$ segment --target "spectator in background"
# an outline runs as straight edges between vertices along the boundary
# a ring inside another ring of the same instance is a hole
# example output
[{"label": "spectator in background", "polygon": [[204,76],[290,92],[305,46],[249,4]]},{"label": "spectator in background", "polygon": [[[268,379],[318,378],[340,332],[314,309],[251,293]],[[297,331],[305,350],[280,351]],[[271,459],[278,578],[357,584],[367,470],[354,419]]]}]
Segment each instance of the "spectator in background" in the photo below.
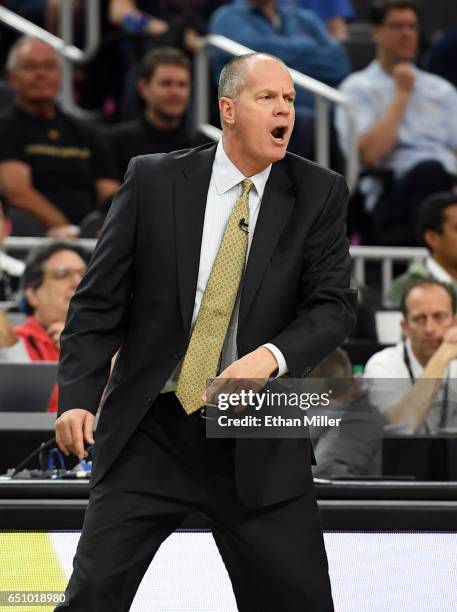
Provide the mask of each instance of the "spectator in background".
[{"label": "spectator in background", "polygon": [[338,40],[343,41],[347,40],[348,36],[348,30],[346,21],[354,16],[354,12],[350,0],[283,0],[284,3],[295,4],[300,7],[306,9],[311,10],[317,14],[321,20],[325,23],[330,34]]},{"label": "spectator in background", "polygon": [[19,282],[24,270],[24,263],[8,255],[2,251],[4,241],[11,231],[11,223],[8,212],[8,207],[5,198],[0,198],[0,302],[11,301],[15,301],[19,287]]},{"label": "spectator in background", "polygon": [[[149,37],[149,41],[145,39],[146,51],[148,47],[148,42],[154,44],[153,39],[159,37],[160,45],[167,44],[173,44],[193,51],[199,46],[199,36],[195,29],[189,25],[188,10],[184,7],[180,14],[167,12],[161,7],[161,3],[156,0],[109,0],[108,9],[108,19],[111,24],[119,27],[127,33]],[[156,15],[162,12],[161,19]]]},{"label": "spectator in background", "polygon": [[[368,197],[367,206],[374,208],[373,218],[377,226],[379,242],[386,244],[415,244],[414,228],[418,209],[423,199],[432,193],[451,189],[456,168],[457,132],[457,92],[449,83],[441,78],[416,68],[413,63],[418,48],[419,30],[419,13],[416,4],[408,0],[389,0],[372,7],[373,37],[377,47],[377,58],[367,68],[348,77],[341,85],[341,91],[348,96],[353,106],[358,136],[358,148],[364,169],[371,173],[384,173],[383,195],[377,179],[371,178],[362,187]],[[347,148],[346,122],[342,112],[337,110],[337,126],[343,148]]]},{"label": "spectator in background", "polygon": [[131,158],[138,155],[163,152],[194,147],[207,142],[208,138],[190,128],[186,123],[185,115],[189,105],[191,90],[191,65],[186,55],[178,49],[170,48],[158,48],[147,53],[143,60],[142,77],[138,84],[138,89],[146,104],[144,115],[140,118],[117,126],[112,130],[113,143],[116,159],[117,179],[122,180]]},{"label": "spectator in background", "polygon": [[[327,84],[336,85],[349,73],[350,69],[347,53],[343,46],[330,35],[317,16],[311,12],[297,7],[283,5],[275,0],[246,0],[241,4],[231,4],[220,7],[211,18],[209,26],[210,33],[223,35],[256,51],[268,52],[278,57],[290,67]],[[216,79],[228,57],[223,53],[216,50],[213,54],[213,66]],[[298,87],[296,106],[312,107],[314,98]]]},{"label": "spectator in background", "polygon": [[412,283],[403,294],[401,308],[404,318],[401,323],[404,339],[395,346],[386,348],[372,356],[367,362],[364,374],[372,387],[371,397],[374,405],[383,413],[391,431],[412,434],[433,434],[444,428],[457,426],[456,380],[457,376],[457,341],[456,296],[452,286],[433,279],[422,279]]},{"label": "spectator in background", "polygon": [[436,42],[432,45],[428,65],[428,69],[433,73],[438,75],[447,80],[457,87],[457,27],[453,27],[441,35]]},{"label": "spectator in background", "polygon": [[412,281],[427,278],[432,278],[453,285],[457,291],[457,194],[452,192],[443,192],[432,195],[423,202],[419,211],[417,227],[418,235],[428,248],[430,253],[423,265],[413,262],[405,273],[394,280],[388,295],[390,306],[400,306],[402,296],[405,289]]},{"label": "spectator in background", "polygon": [[347,478],[365,476],[381,475],[383,425],[381,415],[369,402],[365,394],[360,392],[357,382],[352,375],[352,367],[347,353],[339,348],[326,357],[311,373],[308,377],[322,380],[327,391],[331,391],[332,400],[328,408],[311,408],[306,415],[310,417],[319,414],[330,418],[336,416],[341,418],[340,426],[310,426],[310,437],[312,441],[316,462],[312,472],[315,478]]},{"label": "spectator in background", "polygon": [[112,166],[109,151],[103,147],[100,137],[88,124],[61,111],[56,104],[56,97],[59,89],[61,72],[57,54],[50,46],[40,40],[29,37],[22,37],[10,49],[7,66],[10,81],[15,91],[16,105],[0,117],[0,185],[12,206],[13,232],[18,234],[22,223],[22,233],[39,235],[47,231],[48,236],[70,238],[78,234],[77,224],[101,202],[113,194],[119,185]]},{"label": "spectator in background", "polygon": [[[88,258],[84,250],[70,243],[54,242],[34,250],[27,258],[23,278],[23,287],[25,294],[28,318],[24,324],[13,328],[4,314],[0,310],[0,361],[17,362],[40,361],[58,361],[60,352],[60,335],[64,327],[69,303],[85,271]],[[57,411],[57,387],[54,388],[48,410],[53,412]]]}]

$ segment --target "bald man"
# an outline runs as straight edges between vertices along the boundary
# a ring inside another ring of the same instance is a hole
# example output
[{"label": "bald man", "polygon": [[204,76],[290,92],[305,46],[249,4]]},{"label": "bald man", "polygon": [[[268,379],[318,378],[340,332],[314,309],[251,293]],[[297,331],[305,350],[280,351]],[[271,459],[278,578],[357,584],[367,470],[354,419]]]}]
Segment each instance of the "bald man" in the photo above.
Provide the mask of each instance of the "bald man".
[{"label": "bald man", "polygon": [[97,431],[91,497],[63,609],[83,612],[128,611],[142,577],[158,548],[190,512],[205,513],[232,582],[238,609],[244,612],[293,611],[332,612],[333,605],[320,521],[312,483],[309,439],[215,439],[206,437],[204,398],[207,378],[217,377],[218,385],[235,378],[263,380],[289,372],[292,377],[303,377],[345,338],[354,322],[355,297],[349,286],[350,262],[345,234],[346,185],[339,175],[286,152],[294,121],[295,90],[285,64],[267,54],[251,54],[232,60],[222,71],[219,86],[219,106],[223,132],[221,142],[191,150],[135,158],[130,164],[125,181],[113,203],[93,258],[71,305],[67,325],[61,341],[60,408],[55,430],[61,451],[84,457],[84,443],[91,443],[94,418],[108,378],[112,356],[121,347],[105,395]]}]

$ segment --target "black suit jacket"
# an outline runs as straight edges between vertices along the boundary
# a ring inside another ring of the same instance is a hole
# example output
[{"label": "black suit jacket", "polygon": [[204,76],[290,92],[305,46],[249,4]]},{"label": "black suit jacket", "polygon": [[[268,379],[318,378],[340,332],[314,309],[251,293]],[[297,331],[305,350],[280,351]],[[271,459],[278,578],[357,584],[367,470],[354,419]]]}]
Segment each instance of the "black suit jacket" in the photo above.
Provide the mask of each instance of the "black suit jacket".
[{"label": "black suit jacket", "polygon": [[[216,147],[212,144],[186,151],[137,157],[130,163],[126,178],[115,198],[85,276],[71,302],[62,341],[58,379],[60,387],[59,414],[76,406],[96,412],[109,377],[111,358],[121,347],[106,392],[96,435],[96,451],[92,483],[99,481],[115,460],[187,349],[195,296],[206,201]],[[239,357],[270,341],[283,352],[292,377],[306,376],[316,364],[343,341],[354,323],[355,295],[349,287],[350,261],[345,231],[347,188],[341,176],[289,153],[283,160],[274,163],[266,186],[252,243],[241,294],[237,343]],[[247,506],[265,506],[303,493],[311,486],[310,449],[308,440],[239,440],[235,452],[237,487],[241,498]]]}]

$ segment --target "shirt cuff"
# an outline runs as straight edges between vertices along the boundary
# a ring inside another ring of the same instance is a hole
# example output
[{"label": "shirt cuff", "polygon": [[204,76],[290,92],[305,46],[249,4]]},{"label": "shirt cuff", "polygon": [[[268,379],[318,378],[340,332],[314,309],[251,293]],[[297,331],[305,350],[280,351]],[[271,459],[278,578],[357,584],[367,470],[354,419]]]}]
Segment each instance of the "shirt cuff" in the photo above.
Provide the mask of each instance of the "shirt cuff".
[{"label": "shirt cuff", "polygon": [[20,340],[14,344],[13,346],[0,348],[0,362],[15,363],[28,363],[32,361],[29,355],[26,347],[22,340]]},{"label": "shirt cuff", "polygon": [[273,354],[276,359],[278,366],[278,370],[275,376],[277,378],[284,375],[289,371],[287,364],[283,355],[281,351],[274,345],[270,343],[265,343],[267,344],[262,345],[269,350]]}]

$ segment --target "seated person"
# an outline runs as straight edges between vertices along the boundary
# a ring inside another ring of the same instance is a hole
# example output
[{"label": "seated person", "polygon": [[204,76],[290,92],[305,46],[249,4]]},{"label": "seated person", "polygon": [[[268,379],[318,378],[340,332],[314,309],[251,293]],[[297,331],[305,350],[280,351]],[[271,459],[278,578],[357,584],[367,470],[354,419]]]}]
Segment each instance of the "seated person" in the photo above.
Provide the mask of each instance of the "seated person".
[{"label": "seated person", "polygon": [[[361,188],[366,198],[366,206],[372,213],[376,235],[374,241],[381,244],[398,245],[415,244],[414,227],[418,209],[424,198],[433,193],[452,189],[456,170],[457,132],[457,93],[454,87],[442,78],[419,69],[413,63],[419,43],[419,15],[417,6],[413,1],[388,0],[375,4],[372,10],[373,38],[377,47],[377,57],[367,68],[351,75],[341,84],[341,91],[348,96],[352,104],[355,118],[360,158],[363,164],[362,170],[371,175],[364,178]],[[344,114],[339,107],[336,114],[336,124],[343,149],[347,149],[347,127]]]},{"label": "seated person", "polygon": [[11,223],[8,212],[8,207],[5,198],[0,198],[0,302],[11,301],[16,301],[20,281],[24,268],[24,263],[8,255],[1,250],[5,239],[9,234],[11,230]]},{"label": "seated person", "polygon": [[452,286],[433,279],[422,279],[412,283],[403,294],[401,308],[404,318],[401,324],[404,339],[395,346],[386,348],[372,356],[367,362],[364,375],[372,391],[370,396],[374,404],[382,413],[388,424],[387,430],[404,434],[435,434],[445,428],[457,426],[457,404],[454,399],[457,374],[457,339],[456,296]]},{"label": "seated person", "polygon": [[310,437],[312,441],[316,462],[313,468],[313,476],[319,478],[347,478],[364,476],[369,477],[381,474],[383,422],[379,413],[369,402],[367,396],[358,389],[358,381],[353,378],[351,365],[347,352],[337,349],[323,360],[310,374],[310,378],[326,379],[324,384],[332,390],[332,401],[328,408],[310,409],[306,415],[311,416],[316,413],[330,416],[336,411],[341,418],[340,426],[310,426]]},{"label": "seated person", "polygon": [[191,65],[187,57],[178,49],[164,47],[149,51],[143,59],[143,73],[138,85],[139,91],[145,102],[146,108],[142,117],[119,125],[113,128],[111,132],[116,163],[117,179],[122,180],[132,157],[145,154],[164,152],[194,147],[208,142],[208,138],[190,128],[186,123],[186,112],[189,106],[191,91]]},{"label": "seated person", "polygon": [[119,184],[115,179],[109,153],[102,144],[101,139],[88,124],[61,111],[56,105],[56,97],[59,90],[61,72],[58,55],[48,44],[34,38],[22,37],[11,48],[7,64],[8,74],[16,96],[16,106],[0,117],[0,186],[12,206],[13,232],[17,234],[15,225],[22,223],[22,235],[42,235],[46,230],[49,236],[72,238],[78,234],[77,224],[96,207],[97,201],[103,201],[115,191]]},{"label": "seated person", "polygon": [[[58,361],[60,352],[60,335],[63,329],[70,301],[84,273],[88,257],[84,250],[70,243],[54,242],[34,250],[27,259],[23,279],[23,286],[28,317],[23,325],[12,327],[5,314],[0,311],[0,360],[12,362],[45,361]],[[57,386],[52,394],[48,410],[53,412],[57,411]]]},{"label": "seated person", "polygon": [[[310,11],[280,3],[275,0],[246,0],[241,4],[231,4],[220,7],[212,16],[209,26],[210,33],[222,35],[254,50],[273,54],[290,67],[318,80],[331,85],[338,84],[350,71],[348,56],[344,47],[329,34],[317,16]],[[217,79],[223,66],[228,58],[224,52],[214,51],[212,55],[215,78]],[[300,106],[313,107],[314,97],[298,87],[296,105]]]},{"label": "seated person", "polygon": [[401,297],[406,287],[414,280],[425,278],[433,278],[453,285],[457,290],[457,193],[449,192],[441,192],[427,198],[421,205],[418,217],[418,234],[429,249],[430,254],[425,261],[424,265],[417,263],[412,263],[404,274],[394,279],[388,295],[389,305],[400,307]]},{"label": "seated person", "polygon": [[336,39],[342,41],[346,41],[348,37],[348,33],[346,20],[352,18],[354,15],[350,0],[297,0],[296,4],[301,7],[315,12],[326,25],[329,32]]},{"label": "seated person", "polygon": [[[163,2],[157,2],[157,0],[108,0],[108,20],[111,25],[119,27],[129,34],[143,35],[150,39],[151,44],[155,37],[161,45],[176,45],[193,52],[199,46],[199,35],[193,26],[197,20],[189,18],[193,9],[198,8],[199,0],[190,0],[185,6],[181,6],[179,12],[173,7],[162,7]],[[145,51],[148,47],[148,41],[145,41]],[[197,6],[192,7],[192,3]]]}]

